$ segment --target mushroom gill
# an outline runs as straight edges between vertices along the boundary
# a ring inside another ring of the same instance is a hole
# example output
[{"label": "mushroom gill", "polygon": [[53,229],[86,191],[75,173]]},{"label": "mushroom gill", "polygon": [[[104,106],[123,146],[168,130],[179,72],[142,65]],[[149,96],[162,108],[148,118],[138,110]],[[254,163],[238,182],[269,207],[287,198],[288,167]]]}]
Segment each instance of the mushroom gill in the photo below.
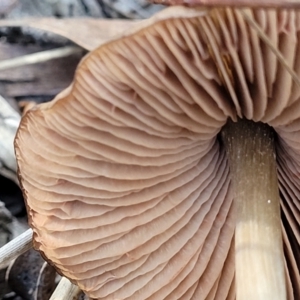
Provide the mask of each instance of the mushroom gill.
[{"label": "mushroom gill", "polygon": [[73,281],[93,299],[234,299],[236,294],[234,276],[235,271],[234,234],[236,218],[227,156],[219,134],[229,118],[236,122],[239,118],[265,123],[276,131],[275,146],[282,216],[282,234],[284,247],[287,293],[288,299],[300,299],[299,255],[300,187],[300,90],[288,70],[244,18],[244,12],[257,23],[286,60],[289,67],[300,76],[300,12],[292,10],[260,10],[214,9],[208,10],[174,7],[166,10],[136,28],[87,55],[78,68],[72,86],[48,103],[31,110],[23,117],[15,142],[21,184],[26,199],[30,223],[34,232],[34,246],[64,275]]}]

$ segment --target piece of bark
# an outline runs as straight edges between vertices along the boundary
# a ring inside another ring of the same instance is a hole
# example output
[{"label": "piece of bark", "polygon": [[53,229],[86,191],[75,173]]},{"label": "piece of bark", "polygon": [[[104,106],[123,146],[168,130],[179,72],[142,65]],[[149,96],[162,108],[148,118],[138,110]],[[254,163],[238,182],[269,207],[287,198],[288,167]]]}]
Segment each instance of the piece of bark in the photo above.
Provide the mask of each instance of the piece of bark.
[{"label": "piece of bark", "polygon": [[[97,17],[103,17],[102,11],[98,4],[97,0],[39,0],[22,0],[18,6],[13,10],[9,14],[7,17],[12,18],[21,18],[25,16],[33,16],[38,17],[47,16],[51,17],[54,16],[62,18],[69,17],[82,17],[86,16]],[[9,1],[5,0],[3,1]]]},{"label": "piece of bark", "polygon": [[102,2],[102,6],[108,16],[112,18],[119,18],[140,19],[148,18],[155,13],[161,10],[164,7],[160,5],[155,5],[151,4],[148,0],[125,0],[127,1],[117,0],[113,1],[109,0],[105,0],[99,1],[97,2]]},{"label": "piece of bark", "polygon": [[[48,16],[54,16],[62,18],[71,17],[81,17],[86,16],[90,17],[125,18],[137,19],[138,18],[148,18],[156,12],[163,8],[161,7],[163,6],[151,4],[148,0],[104,0],[72,0],[48,1],[22,0],[19,6],[10,13],[7,17],[14,18],[20,18],[28,15],[37,17]],[[8,1],[10,0],[3,0]]]}]

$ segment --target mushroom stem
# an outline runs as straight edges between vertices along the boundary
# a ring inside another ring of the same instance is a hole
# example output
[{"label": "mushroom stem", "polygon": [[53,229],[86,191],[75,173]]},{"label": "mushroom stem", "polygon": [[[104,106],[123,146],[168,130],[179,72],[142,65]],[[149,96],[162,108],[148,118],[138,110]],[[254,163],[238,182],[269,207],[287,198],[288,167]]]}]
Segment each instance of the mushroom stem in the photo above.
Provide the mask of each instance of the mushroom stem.
[{"label": "mushroom stem", "polygon": [[274,134],[272,128],[265,124],[246,120],[240,120],[235,123],[230,121],[226,124],[221,133],[229,161],[231,177],[231,182],[234,194],[234,201],[237,213],[237,220],[235,234],[235,252],[237,300],[262,299],[282,300],[286,299],[286,289],[283,247],[281,230],[280,201],[276,165],[274,147]]}]

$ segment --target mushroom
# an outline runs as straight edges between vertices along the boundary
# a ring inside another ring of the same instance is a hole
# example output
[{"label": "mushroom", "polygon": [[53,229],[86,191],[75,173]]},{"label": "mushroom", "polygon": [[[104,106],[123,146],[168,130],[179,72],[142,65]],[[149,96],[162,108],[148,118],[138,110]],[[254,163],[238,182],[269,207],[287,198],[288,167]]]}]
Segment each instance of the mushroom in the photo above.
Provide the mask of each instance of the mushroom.
[{"label": "mushroom", "polygon": [[[300,167],[300,89],[296,82],[300,71],[300,13],[294,10],[206,9],[171,7],[88,54],[79,65],[72,85],[50,102],[29,110],[23,118],[15,140],[15,147],[21,185],[26,199],[30,224],[34,232],[34,245],[57,270],[76,284],[93,299],[271,299],[300,299],[299,255]],[[275,51],[261,38],[262,34],[269,40]],[[250,20],[261,29],[261,35],[254,29]]]},{"label": "mushroom", "polygon": [[246,0],[149,0],[149,2],[166,5],[183,5],[193,7],[205,6],[206,7],[214,7],[219,6],[228,7],[232,6],[233,7],[237,7],[270,8],[290,8],[294,9],[300,7],[300,2],[293,0],[250,0],[252,1]]}]

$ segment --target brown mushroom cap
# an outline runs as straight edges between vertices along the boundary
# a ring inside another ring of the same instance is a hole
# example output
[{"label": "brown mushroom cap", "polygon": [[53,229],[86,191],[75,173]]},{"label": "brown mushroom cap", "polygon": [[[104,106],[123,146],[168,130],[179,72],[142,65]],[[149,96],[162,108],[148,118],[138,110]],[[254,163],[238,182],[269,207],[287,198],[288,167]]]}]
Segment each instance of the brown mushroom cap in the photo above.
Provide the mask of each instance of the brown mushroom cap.
[{"label": "brown mushroom cap", "polygon": [[[228,118],[235,120],[239,117],[267,123],[275,129],[278,135],[276,145],[283,220],[283,230],[289,299],[297,299],[300,295],[299,265],[300,159],[300,91],[287,69],[247,22],[239,10],[231,9],[200,10],[177,7],[168,9],[136,29],[90,53],[79,66],[72,86],[61,94],[51,103],[43,104],[27,113],[21,123],[15,142],[21,184],[26,198],[30,222],[34,232],[34,244],[60,272],[78,284],[90,297],[100,299],[235,299],[233,241],[235,221],[227,158],[217,135]],[[300,13],[292,10],[247,10],[287,61],[289,67],[300,76]]]},{"label": "brown mushroom cap", "polygon": [[293,0],[148,0],[148,1],[156,4],[169,5],[183,5],[193,7],[205,6],[206,7],[238,7],[271,8],[291,8],[295,9],[300,7],[300,2]]}]

